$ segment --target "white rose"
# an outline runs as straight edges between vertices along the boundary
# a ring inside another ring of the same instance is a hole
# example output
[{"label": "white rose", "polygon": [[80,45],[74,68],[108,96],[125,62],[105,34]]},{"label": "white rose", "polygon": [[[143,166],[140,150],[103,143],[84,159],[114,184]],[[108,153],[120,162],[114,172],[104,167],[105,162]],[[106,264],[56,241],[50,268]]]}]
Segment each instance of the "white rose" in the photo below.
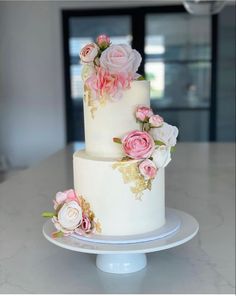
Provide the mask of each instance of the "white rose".
[{"label": "white rose", "polygon": [[153,161],[157,167],[158,168],[163,168],[167,166],[171,160],[171,156],[170,149],[172,148],[168,147],[162,146],[158,148],[157,148],[152,155],[153,159]]},{"label": "white rose", "polygon": [[134,77],[137,71],[142,59],[140,54],[135,50],[133,49],[128,45],[124,44],[119,44],[121,45],[112,45],[102,52],[100,59],[100,63],[101,67],[102,67],[110,72],[110,74],[126,73]]},{"label": "white rose", "polygon": [[82,79],[84,82],[96,72],[94,66],[87,64],[85,64],[82,69],[82,71],[81,75]]},{"label": "white rose", "polygon": [[63,231],[61,232],[72,231],[75,229],[81,224],[82,220],[82,210],[78,203],[75,201],[69,201],[71,202],[66,202],[59,211],[58,214],[57,220],[54,219],[55,222],[59,223],[59,225],[55,225],[57,229]]},{"label": "white rose", "polygon": [[155,141],[158,141],[156,140],[163,142],[166,146],[170,146],[171,147],[176,145],[176,139],[178,135],[179,132],[177,127],[170,125],[164,122],[161,127],[157,128],[153,128],[150,130],[150,134],[151,134]]}]

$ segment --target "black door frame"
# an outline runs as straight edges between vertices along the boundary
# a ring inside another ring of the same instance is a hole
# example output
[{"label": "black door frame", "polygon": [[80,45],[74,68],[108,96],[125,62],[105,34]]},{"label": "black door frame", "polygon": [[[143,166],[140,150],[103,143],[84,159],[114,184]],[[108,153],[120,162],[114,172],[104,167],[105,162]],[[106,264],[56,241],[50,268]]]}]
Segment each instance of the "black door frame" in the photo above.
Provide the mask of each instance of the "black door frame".
[{"label": "black door frame", "polygon": [[[113,15],[131,15],[132,24],[131,28],[133,37],[132,43],[132,47],[139,51],[142,57],[142,62],[139,69],[140,74],[144,74],[144,65],[145,61],[144,48],[145,26],[145,15],[148,13],[154,13],[158,14],[165,13],[188,13],[182,5],[175,5],[173,6],[164,6],[119,8],[113,9],[109,8],[99,9],[62,9],[62,32],[64,67],[63,66],[64,76],[64,81],[66,117],[66,121],[67,143],[74,141],[73,136],[73,121],[71,120],[72,108],[73,108],[71,96],[70,71],[69,39],[69,18],[74,17],[100,16]],[[216,14],[211,17],[211,83],[210,108],[197,108],[189,109],[183,108],[179,109],[173,108],[169,108],[168,111],[184,110],[186,111],[205,110],[209,110],[209,141],[216,141],[217,107],[217,58],[218,24],[218,18]]]}]

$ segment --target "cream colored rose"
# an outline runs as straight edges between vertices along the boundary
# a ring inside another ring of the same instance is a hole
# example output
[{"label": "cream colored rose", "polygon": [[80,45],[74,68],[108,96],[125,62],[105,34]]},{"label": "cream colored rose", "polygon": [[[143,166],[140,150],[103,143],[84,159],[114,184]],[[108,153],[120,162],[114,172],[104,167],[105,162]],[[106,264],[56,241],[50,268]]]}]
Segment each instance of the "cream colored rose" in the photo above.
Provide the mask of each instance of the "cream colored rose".
[{"label": "cream colored rose", "polygon": [[82,71],[81,75],[82,79],[84,82],[90,77],[94,74],[96,73],[95,69],[93,65],[85,64],[82,69]]},{"label": "cream colored rose", "polygon": [[98,54],[99,50],[99,47],[94,43],[90,43],[83,47],[80,53],[81,64],[82,63],[89,63],[93,62],[95,58]]},{"label": "cream colored rose", "polygon": [[177,127],[171,125],[164,122],[161,127],[156,128],[152,128],[150,131],[150,133],[154,139],[155,141],[159,141],[163,142],[166,146],[170,146],[171,147],[176,145],[176,139],[178,135],[178,131],[179,132]]},{"label": "cream colored rose", "polygon": [[171,156],[170,149],[172,148],[168,147],[162,146],[158,148],[157,148],[152,155],[153,159],[153,161],[157,167],[158,168],[163,168],[167,166],[171,160]]},{"label": "cream colored rose", "polygon": [[57,218],[53,216],[53,222],[55,226],[58,230],[63,232],[65,233],[69,233],[79,227],[82,221],[82,210],[78,203],[75,201],[69,201],[71,202],[66,202],[59,211],[58,214]]},{"label": "cream colored rose", "polygon": [[102,52],[100,59],[100,62],[101,66],[111,74],[127,73],[125,74],[130,75],[131,75],[133,79],[139,67],[142,59],[140,54],[134,49],[132,49],[130,45],[124,44],[119,44],[117,45],[112,45]]}]

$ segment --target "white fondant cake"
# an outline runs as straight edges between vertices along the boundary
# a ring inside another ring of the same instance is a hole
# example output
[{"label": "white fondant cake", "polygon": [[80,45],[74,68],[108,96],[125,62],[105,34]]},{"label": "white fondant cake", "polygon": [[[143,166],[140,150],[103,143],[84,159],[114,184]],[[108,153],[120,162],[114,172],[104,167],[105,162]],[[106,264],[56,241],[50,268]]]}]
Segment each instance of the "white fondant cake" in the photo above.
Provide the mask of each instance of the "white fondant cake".
[{"label": "white fondant cake", "polygon": [[175,145],[179,129],[166,123],[162,117],[157,114],[155,115],[150,107],[150,83],[137,73],[141,61],[141,55],[127,44],[112,45],[108,36],[100,34],[95,43],[90,43],[83,47],[80,53],[81,63],[83,64],[82,77],[84,84],[84,94],[85,150],[75,152],[73,156],[74,182],[74,189],[58,192],[53,200],[54,212],[44,212],[42,216],[51,218],[57,231],[52,234],[54,238],[74,234],[86,236],[90,233],[115,236],[135,235],[142,234],[156,230],[165,224],[165,168],[171,160],[171,154]]},{"label": "white fondant cake", "polygon": [[[84,199],[81,205],[84,212],[81,224],[76,231],[95,231],[104,235],[132,235],[145,233],[162,227],[165,222],[165,186],[164,169],[171,159],[172,146],[175,146],[178,129],[164,122],[162,116],[154,115],[150,105],[150,83],[146,81],[136,73],[141,62],[141,55],[129,46],[124,44],[116,45],[111,45],[109,37],[102,35],[97,38],[97,42],[88,44],[81,50],[80,57],[83,64],[82,78],[84,82],[84,112],[85,134],[85,150],[75,152],[73,157],[74,177],[74,187],[76,194]],[[86,212],[86,208],[92,209]]]},{"label": "white fondant cake", "polygon": [[122,157],[123,153],[119,146],[115,143],[112,140],[114,136],[121,137],[129,131],[132,130],[139,129],[140,124],[135,121],[134,118],[135,111],[138,105],[143,105],[150,106],[150,83],[144,80],[142,81],[135,81],[131,82],[131,87],[128,89],[123,91],[123,96],[121,100],[114,102],[108,102],[103,106],[97,109],[94,116],[92,115],[91,110],[86,101],[84,99],[84,112],[85,134],[86,151],[90,156],[107,157]]},{"label": "white fondant cake", "polygon": [[76,192],[79,192],[89,202],[101,225],[103,235],[131,235],[145,233],[156,229],[164,225],[165,221],[164,179],[164,169],[160,169],[157,176],[153,182],[151,191],[147,190],[142,194],[142,199],[136,199],[133,193],[128,185],[124,183],[119,171],[114,169],[113,165],[118,161],[114,159],[104,159],[90,156],[84,151],[75,152],[73,159],[74,173],[74,185]]}]

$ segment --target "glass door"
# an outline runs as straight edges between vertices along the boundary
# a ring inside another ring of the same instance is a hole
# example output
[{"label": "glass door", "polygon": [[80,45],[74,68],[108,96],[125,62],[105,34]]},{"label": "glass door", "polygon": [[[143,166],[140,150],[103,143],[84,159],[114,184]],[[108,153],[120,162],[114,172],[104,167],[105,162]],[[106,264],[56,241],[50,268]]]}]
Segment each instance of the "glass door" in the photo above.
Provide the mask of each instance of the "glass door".
[{"label": "glass door", "polygon": [[169,122],[178,126],[181,131],[180,138],[186,141],[207,141],[209,136],[208,131],[209,114],[211,91],[211,20],[209,16],[202,16],[194,17],[185,13],[167,13],[162,15],[154,14],[147,14],[145,21],[146,32],[145,37],[145,70],[146,78],[151,81],[151,99],[152,107],[165,118]]}]

